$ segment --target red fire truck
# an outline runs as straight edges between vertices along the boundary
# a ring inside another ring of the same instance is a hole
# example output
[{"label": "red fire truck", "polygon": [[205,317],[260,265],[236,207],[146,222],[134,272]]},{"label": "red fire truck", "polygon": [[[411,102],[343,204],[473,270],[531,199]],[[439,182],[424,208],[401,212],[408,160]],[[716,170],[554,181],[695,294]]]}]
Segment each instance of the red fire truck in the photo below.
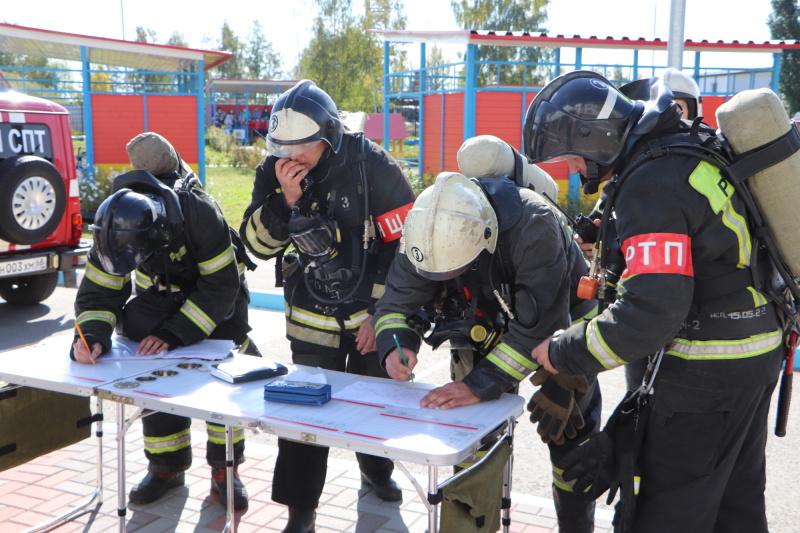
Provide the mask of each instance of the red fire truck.
[{"label": "red fire truck", "polygon": [[25,305],[40,303],[54,292],[61,272],[67,286],[75,286],[75,269],[84,265],[89,243],[82,239],[82,220],[79,198],[79,191],[68,111],[54,102],[13,91],[0,92],[0,297],[10,304]]}]

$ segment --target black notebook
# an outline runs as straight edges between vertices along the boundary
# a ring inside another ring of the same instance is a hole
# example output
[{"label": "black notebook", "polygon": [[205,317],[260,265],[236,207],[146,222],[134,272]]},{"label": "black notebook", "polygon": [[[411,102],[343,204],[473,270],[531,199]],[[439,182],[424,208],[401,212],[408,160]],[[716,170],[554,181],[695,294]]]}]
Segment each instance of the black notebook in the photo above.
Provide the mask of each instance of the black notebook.
[{"label": "black notebook", "polygon": [[279,363],[259,357],[249,356],[235,356],[233,360],[211,365],[211,374],[230,383],[240,383],[270,378],[287,374],[287,367]]}]

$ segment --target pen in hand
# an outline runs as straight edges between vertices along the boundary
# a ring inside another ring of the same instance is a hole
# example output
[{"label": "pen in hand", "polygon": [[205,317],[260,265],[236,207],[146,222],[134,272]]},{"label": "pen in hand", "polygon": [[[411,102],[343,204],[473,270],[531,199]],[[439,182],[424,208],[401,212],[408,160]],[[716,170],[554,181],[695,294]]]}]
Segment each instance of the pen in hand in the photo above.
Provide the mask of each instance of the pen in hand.
[{"label": "pen in hand", "polygon": [[[78,332],[83,343],[90,357],[91,357],[92,353],[92,351],[83,333],[77,320],[74,322],[75,326],[75,327]],[[96,364],[95,358],[91,358],[91,360],[92,364]]]},{"label": "pen in hand", "polygon": [[[400,354],[403,363],[407,368],[408,364],[405,358],[402,348],[396,335],[393,335],[394,341],[397,348]],[[409,376],[409,379],[412,383],[414,379],[414,375],[412,372]]]}]

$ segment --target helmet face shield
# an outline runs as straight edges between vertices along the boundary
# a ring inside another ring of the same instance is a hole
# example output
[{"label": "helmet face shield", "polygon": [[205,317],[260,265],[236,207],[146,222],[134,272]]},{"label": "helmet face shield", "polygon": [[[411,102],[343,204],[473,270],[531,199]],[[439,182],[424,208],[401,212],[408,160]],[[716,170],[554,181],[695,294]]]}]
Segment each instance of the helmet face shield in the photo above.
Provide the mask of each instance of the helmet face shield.
[{"label": "helmet face shield", "polygon": [[169,243],[165,212],[161,201],[154,196],[136,193],[128,189],[121,189],[105,200],[97,210],[95,222],[91,227],[93,235],[96,258],[106,272],[120,276],[133,271],[159,251],[167,247]]},{"label": "helmet face shield", "polygon": [[280,158],[292,158],[297,157],[309,151],[319,144],[323,140],[317,140],[299,144],[282,144],[274,141],[268,138],[266,142],[266,146],[267,154],[273,156]]},{"label": "helmet face shield", "polygon": [[548,102],[542,102],[536,109],[531,121],[529,144],[525,147],[532,156],[531,162],[551,162],[564,161],[578,156],[591,159],[602,165],[607,165],[614,161],[621,150],[627,131],[625,118],[594,120],[587,120],[569,113]]},{"label": "helmet face shield", "polygon": [[629,99],[599,74],[589,71],[574,71],[558,77],[544,87],[531,103],[527,111],[523,128],[523,147],[528,160],[532,163],[566,159],[570,156],[579,156],[603,166],[612,166],[622,153],[629,133],[644,105]]}]

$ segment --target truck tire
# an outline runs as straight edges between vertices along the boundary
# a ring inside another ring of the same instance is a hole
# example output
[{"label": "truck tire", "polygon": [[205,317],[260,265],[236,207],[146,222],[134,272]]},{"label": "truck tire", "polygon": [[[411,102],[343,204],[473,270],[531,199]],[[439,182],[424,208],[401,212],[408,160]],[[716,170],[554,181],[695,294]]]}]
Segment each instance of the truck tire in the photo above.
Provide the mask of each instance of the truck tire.
[{"label": "truck tire", "polygon": [[16,244],[29,245],[43,241],[53,233],[60,223],[64,214],[67,196],[63,177],[54,165],[45,159],[33,156],[26,155],[7,159],[0,164],[0,239]]},{"label": "truck tire", "polygon": [[58,272],[49,272],[49,273],[27,276],[0,278],[0,296],[8,303],[14,305],[29,305],[38,304],[52,295],[58,283]]}]

